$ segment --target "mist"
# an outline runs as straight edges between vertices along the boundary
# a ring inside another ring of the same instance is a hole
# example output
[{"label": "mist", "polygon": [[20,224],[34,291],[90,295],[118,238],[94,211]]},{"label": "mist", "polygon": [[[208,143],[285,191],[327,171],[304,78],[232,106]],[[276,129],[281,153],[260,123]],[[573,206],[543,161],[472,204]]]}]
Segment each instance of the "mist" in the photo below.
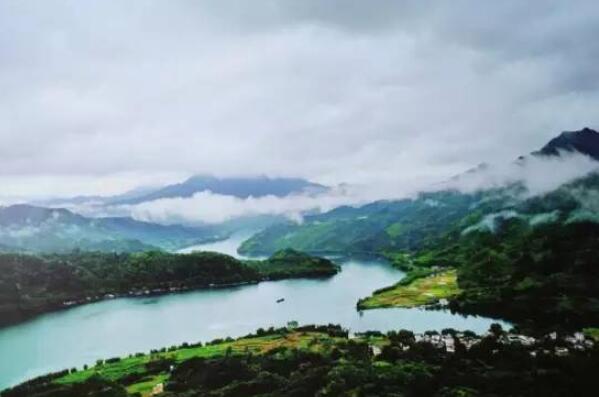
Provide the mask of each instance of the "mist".
[{"label": "mist", "polygon": [[[167,224],[179,223],[188,224],[215,224],[239,218],[266,215],[283,216],[293,221],[301,223],[305,214],[322,213],[343,205],[358,206],[379,200],[394,200],[418,197],[418,193],[445,190],[457,190],[466,194],[492,189],[504,188],[517,184],[525,189],[517,189],[517,194],[510,189],[504,191],[509,194],[514,194],[514,199],[521,200],[551,192],[561,186],[599,170],[599,163],[586,156],[564,151],[559,157],[527,156],[513,162],[503,164],[487,165],[470,172],[464,172],[454,178],[442,182],[429,184],[425,183],[409,185],[391,182],[368,185],[340,185],[320,194],[295,194],[284,197],[271,196],[242,198],[217,194],[207,191],[199,192],[188,198],[173,198],[156,200],[133,205],[106,206],[99,202],[92,201],[65,206],[73,211],[89,216],[130,216],[138,220]],[[587,197],[588,192],[580,191],[576,197],[585,202],[584,208],[597,212],[592,199]],[[490,228],[492,219],[488,219],[485,227]]]},{"label": "mist", "polygon": [[521,184],[525,189],[523,197],[530,197],[544,194],[556,189],[564,184],[599,170],[599,163],[588,156],[573,152],[564,151],[558,156],[538,156],[534,155],[524,156],[513,162],[489,165],[485,164],[468,172],[463,173],[447,181],[433,186],[437,189],[455,189],[467,193],[483,190],[506,187],[517,183]]}]

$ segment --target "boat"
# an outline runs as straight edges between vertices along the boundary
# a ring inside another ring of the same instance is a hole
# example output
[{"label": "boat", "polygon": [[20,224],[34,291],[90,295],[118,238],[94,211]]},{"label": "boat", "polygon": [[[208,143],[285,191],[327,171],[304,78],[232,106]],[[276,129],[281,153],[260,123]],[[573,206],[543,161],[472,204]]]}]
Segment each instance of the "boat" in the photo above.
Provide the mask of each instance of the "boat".
[{"label": "boat", "polygon": [[276,303],[280,303],[286,300],[284,298],[280,298],[276,300]]}]

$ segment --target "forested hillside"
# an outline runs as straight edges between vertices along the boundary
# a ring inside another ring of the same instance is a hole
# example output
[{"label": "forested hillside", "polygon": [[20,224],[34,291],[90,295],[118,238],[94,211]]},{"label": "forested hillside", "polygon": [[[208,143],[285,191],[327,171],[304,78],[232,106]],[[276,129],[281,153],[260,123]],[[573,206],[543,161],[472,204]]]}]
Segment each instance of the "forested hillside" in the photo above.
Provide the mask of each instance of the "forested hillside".
[{"label": "forested hillside", "polygon": [[[544,193],[532,194],[524,183],[513,183],[508,186],[465,193],[456,190],[424,193],[413,199],[379,202],[356,208],[345,207],[307,218],[303,224],[279,225],[269,228],[245,242],[242,247],[242,252],[267,252],[284,247],[297,247],[314,252],[366,252],[386,256],[398,267],[410,273],[396,288],[384,288],[368,300],[361,300],[358,305],[360,309],[435,302],[437,296],[451,299],[450,307],[458,312],[480,314],[507,319],[530,330],[550,328],[574,329],[599,325],[599,173],[592,172]],[[533,156],[559,156],[563,152],[577,151],[594,158],[599,134],[588,129],[577,132],[565,132]],[[421,288],[421,297],[413,293]],[[448,285],[434,284],[439,281]]]},{"label": "forested hillside", "polygon": [[0,242],[10,247],[13,251],[32,252],[67,252],[77,249],[92,251],[119,252],[135,252],[156,249],[177,249],[223,237],[215,227],[190,227],[178,225],[163,225],[140,221],[125,217],[88,218],[60,208],[48,208],[25,205],[0,206]]},{"label": "forested hillside", "polygon": [[[396,251],[391,249],[384,252],[395,265],[409,272],[407,278],[400,283],[406,286],[419,278],[430,277],[446,268],[457,269],[457,283],[460,293],[452,295],[451,309],[461,312],[487,315],[508,319],[530,330],[546,327],[572,329],[599,324],[599,269],[597,259],[599,255],[599,227],[596,197],[599,193],[599,174],[591,174],[549,193],[514,202],[490,212],[475,211],[466,216],[432,245],[415,250]],[[394,301],[387,291],[386,301]]]},{"label": "forested hillside", "polygon": [[239,251],[250,254],[267,254],[283,248],[292,248],[310,252],[351,253],[378,253],[388,250],[414,250],[433,244],[456,224],[474,211],[480,211],[484,208],[493,206],[496,200],[506,199],[496,192],[469,194],[464,194],[454,191],[420,194],[416,199],[408,199],[397,201],[380,201],[357,208],[349,207],[341,207],[321,215],[307,216],[301,224],[291,223],[274,225],[244,242]]},{"label": "forested hillside", "polygon": [[82,252],[36,256],[13,254],[0,254],[0,324],[15,322],[47,311],[116,296],[136,296],[180,291],[190,289],[222,286],[258,282],[264,280],[297,277],[324,277],[334,275],[338,270],[337,266],[326,259],[316,258],[290,250],[276,253],[271,260],[244,262],[223,254],[204,252],[196,252],[189,254],[171,254],[157,251],[129,254]]},{"label": "forested hillside", "polygon": [[[568,203],[555,201],[563,198],[563,189],[558,188],[556,192],[530,200],[530,196],[538,193],[528,191],[526,166],[529,160],[539,161],[539,167],[546,167],[545,172],[535,177],[552,180],[552,172],[559,173],[564,164],[558,161],[541,163],[545,161],[560,159],[562,154],[582,156],[592,163],[592,159],[599,159],[599,132],[586,128],[579,131],[564,132],[530,155],[521,157],[513,165],[512,171],[521,173],[523,179],[497,186],[481,183],[481,187],[463,190],[452,188],[420,194],[413,198],[390,201],[379,201],[359,207],[341,207],[319,215],[306,216],[301,223],[291,223],[275,225],[248,239],[240,248],[240,252],[251,254],[268,254],[283,248],[292,248],[310,252],[359,252],[378,253],[392,251],[414,251],[433,246],[448,233],[486,215],[493,216],[510,216],[509,210],[523,203],[534,204],[537,215],[550,216],[549,212],[560,209],[563,205],[577,206],[581,210],[578,216],[593,216],[599,220],[599,209],[589,205],[594,200],[599,202],[599,196],[590,197],[583,203],[576,194],[594,194],[599,187],[599,178],[591,176],[585,179],[588,186],[583,186],[581,181],[571,190]],[[489,165],[457,176],[456,181],[470,178],[486,180]],[[591,192],[577,190],[589,187],[595,190]]]},{"label": "forested hillside", "polygon": [[336,326],[324,326],[306,326],[295,329],[258,330],[256,334],[238,339],[216,340],[206,344],[187,344],[124,357],[99,360],[95,366],[68,370],[35,379],[1,393],[2,397],[115,397],[160,395],[166,397],[188,397],[195,396],[228,397],[386,396],[441,397],[508,396],[591,396],[598,387],[599,353],[592,339],[580,335],[532,338],[508,333],[494,325],[486,336],[446,329],[440,334],[434,330],[418,336],[407,330],[386,333],[370,332],[349,338],[348,331]]}]

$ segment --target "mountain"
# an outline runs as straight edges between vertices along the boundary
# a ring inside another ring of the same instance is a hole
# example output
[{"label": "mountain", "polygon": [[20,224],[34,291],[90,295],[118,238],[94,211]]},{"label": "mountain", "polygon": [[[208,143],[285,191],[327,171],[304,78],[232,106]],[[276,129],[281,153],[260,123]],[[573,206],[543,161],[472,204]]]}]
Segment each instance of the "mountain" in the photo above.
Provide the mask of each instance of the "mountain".
[{"label": "mountain", "polygon": [[57,198],[53,198],[35,201],[30,204],[45,207],[53,207],[74,206],[93,203],[98,206],[108,206],[117,203],[130,200],[134,200],[138,198],[149,194],[162,188],[159,187],[139,187],[121,194],[110,196],[90,195],[84,195],[71,197]]},{"label": "mountain", "polygon": [[[376,202],[356,208],[344,207],[306,218],[302,224],[287,223],[269,227],[243,243],[239,251],[246,253],[268,254],[274,250],[290,248],[316,252],[370,253],[384,256],[408,273],[406,280],[412,281],[432,274],[444,267],[455,269],[457,285],[461,292],[450,301],[450,308],[460,313],[482,315],[505,319],[526,330],[553,329],[569,330],[597,326],[599,322],[599,269],[596,264],[599,253],[599,170],[591,171],[546,192],[531,194],[523,182],[515,182],[506,186],[466,193],[455,190],[422,193],[412,199]],[[597,132],[586,130],[564,133],[552,140],[533,156],[556,156],[563,150],[580,152],[592,157]],[[551,163],[547,173],[556,172],[561,162]],[[517,166],[526,167],[526,161]]]},{"label": "mountain", "polygon": [[[521,184],[515,183],[509,186],[466,193],[451,189],[419,194],[416,198],[375,202],[358,208],[348,207],[338,208],[323,214],[305,217],[301,225],[290,222],[274,225],[257,234],[242,244],[239,251],[248,254],[270,254],[276,250],[288,248],[304,250],[311,252],[362,252],[379,253],[387,251],[407,250],[411,251],[434,245],[452,228],[461,223],[467,223],[468,219],[497,211],[510,206],[525,190]],[[599,132],[586,128],[579,131],[564,132],[550,141],[539,151],[532,153],[536,156],[552,156],[559,155],[561,151],[578,152],[599,159]],[[483,177],[490,166],[484,163],[461,175],[462,179],[473,175]],[[525,163],[520,163],[520,167],[526,167]]]},{"label": "mountain", "polygon": [[443,192],[422,193],[417,198],[391,201],[379,201],[359,207],[340,207],[326,213],[304,217],[303,223],[299,224],[290,221],[271,226],[253,236],[242,244],[239,252],[252,255],[267,255],[281,249],[291,248],[314,253],[333,253],[378,254],[386,251],[415,250],[432,245],[458,222],[469,216],[484,212],[496,207],[502,202],[507,201],[508,197],[497,192],[465,194],[455,191],[441,191]]},{"label": "mountain", "polygon": [[26,205],[13,205],[6,207],[0,207],[0,245],[20,250],[38,252],[63,252],[75,249],[109,251],[139,251],[153,248],[176,249],[221,237],[210,227],[196,228],[175,225],[162,225],[138,221],[127,217],[97,218],[88,218],[61,208],[49,208]]},{"label": "mountain", "polygon": [[457,282],[462,292],[451,302],[450,309],[466,314],[487,315],[508,320],[527,330],[552,329],[577,329],[599,325],[599,269],[596,265],[599,252],[599,173],[592,173],[565,184],[551,192],[504,204],[501,208],[472,217],[457,225],[433,246],[406,254],[399,254],[392,257],[419,271],[437,266],[450,266],[457,269]]},{"label": "mountain", "polygon": [[574,131],[564,131],[558,136],[551,140],[543,147],[532,154],[536,155],[555,156],[560,154],[560,151],[581,153],[591,157],[594,159],[599,161],[599,133],[593,129],[587,128],[583,128],[582,130]]},{"label": "mountain", "polygon": [[239,198],[260,197],[271,195],[279,197],[302,193],[317,193],[327,191],[327,187],[298,178],[270,178],[265,176],[255,177],[220,178],[199,175],[192,177],[181,183],[166,186],[146,194],[135,197],[116,200],[111,200],[111,204],[138,204],[144,202],[167,198],[191,197],[198,192],[209,191],[215,194],[234,196]]}]

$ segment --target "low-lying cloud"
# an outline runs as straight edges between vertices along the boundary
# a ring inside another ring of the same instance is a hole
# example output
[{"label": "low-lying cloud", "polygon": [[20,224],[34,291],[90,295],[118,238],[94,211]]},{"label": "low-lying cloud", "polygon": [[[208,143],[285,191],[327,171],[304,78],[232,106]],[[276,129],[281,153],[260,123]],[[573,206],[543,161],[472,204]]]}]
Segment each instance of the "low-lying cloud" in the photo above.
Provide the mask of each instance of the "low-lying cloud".
[{"label": "low-lying cloud", "polygon": [[[550,192],[567,183],[595,171],[599,171],[599,163],[583,155],[566,152],[560,157],[546,157],[530,156],[508,164],[487,166],[461,175],[445,183],[422,186],[417,184],[407,185],[389,182],[369,185],[341,185],[319,194],[296,194],[284,197],[271,196],[240,198],[204,191],[187,198],[172,198],[155,200],[134,205],[104,206],[96,202],[81,203],[70,208],[85,215],[98,216],[106,216],[110,215],[129,216],[139,220],[168,224],[174,223],[193,224],[207,223],[211,224],[223,222],[238,218],[265,215],[284,216],[300,223],[305,213],[324,212],[343,205],[357,206],[378,200],[389,200],[416,197],[420,191],[432,191],[448,189],[456,189],[466,193],[470,193],[481,190],[510,186],[518,183],[526,189],[517,197],[521,199]],[[588,204],[583,208],[594,209],[592,200],[587,197],[588,192],[581,192],[578,198]]]},{"label": "low-lying cloud", "polygon": [[498,188],[520,183],[526,188],[525,196],[534,196],[549,192],[568,182],[599,170],[599,163],[588,156],[573,152],[563,151],[560,156],[526,156],[514,162],[502,164],[484,165],[476,169],[458,176],[449,181],[439,185],[435,185],[435,188],[451,188],[466,192],[472,192],[485,189]]},{"label": "low-lying cloud", "polygon": [[177,198],[161,199],[130,206],[121,206],[120,210],[128,211],[134,219],[162,223],[219,223],[238,218],[265,215],[279,215],[300,222],[304,213],[314,211],[323,212],[342,205],[365,203],[365,198],[350,194],[344,190],[336,190],[325,194],[315,195],[292,195],[285,197],[268,196],[258,197],[250,197],[246,199],[216,194],[206,191],[197,193],[189,198]]}]

